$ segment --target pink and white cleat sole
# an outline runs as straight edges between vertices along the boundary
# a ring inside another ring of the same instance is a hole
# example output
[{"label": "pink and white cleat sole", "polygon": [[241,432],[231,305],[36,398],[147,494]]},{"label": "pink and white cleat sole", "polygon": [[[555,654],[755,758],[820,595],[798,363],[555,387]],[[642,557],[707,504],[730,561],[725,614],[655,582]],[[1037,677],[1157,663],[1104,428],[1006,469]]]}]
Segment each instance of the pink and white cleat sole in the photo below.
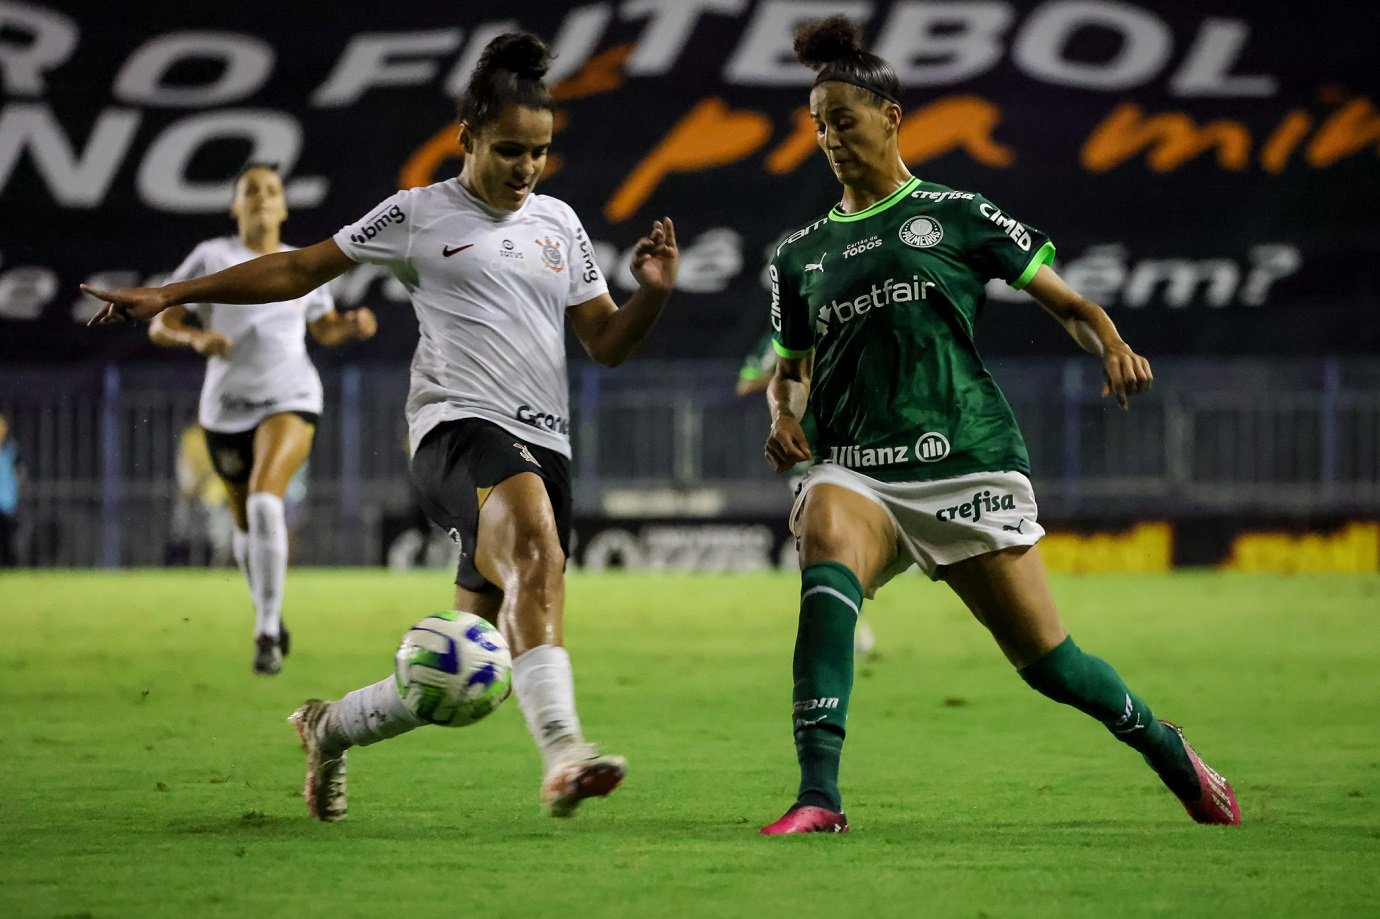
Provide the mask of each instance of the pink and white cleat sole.
[{"label": "pink and white cleat sole", "polygon": [[1240,826],[1241,820],[1239,805],[1233,790],[1224,777],[1209,766],[1202,760],[1184,736],[1181,728],[1170,722],[1161,719],[1161,723],[1178,734],[1195,770],[1201,789],[1199,797],[1192,800],[1180,799],[1189,815],[1199,824]]},{"label": "pink and white cleat sole", "polygon": [[840,834],[850,832],[845,814],[814,806],[804,806],[789,811],[778,820],[760,829],[761,835],[779,835],[820,832]]}]

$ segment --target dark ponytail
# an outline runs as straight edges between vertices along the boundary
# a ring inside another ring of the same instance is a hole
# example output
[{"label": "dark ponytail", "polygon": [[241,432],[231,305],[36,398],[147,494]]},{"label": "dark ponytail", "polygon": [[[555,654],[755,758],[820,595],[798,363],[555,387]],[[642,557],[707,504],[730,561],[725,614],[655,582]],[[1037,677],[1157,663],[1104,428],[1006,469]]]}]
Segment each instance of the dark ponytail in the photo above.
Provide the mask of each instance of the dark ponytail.
[{"label": "dark ponytail", "polygon": [[802,23],[795,29],[794,50],[799,61],[817,72],[816,85],[828,81],[841,81],[858,87],[874,95],[879,105],[888,102],[899,104],[900,85],[894,69],[883,59],[863,49],[861,36],[856,25],[842,16],[833,16],[825,19]]},{"label": "dark ponytail", "polygon": [[546,43],[534,34],[523,32],[509,32],[496,37],[484,48],[465,92],[458,102],[458,118],[475,131],[496,120],[507,106],[516,105],[537,109],[554,110],[554,102],[543,80],[550,63],[550,55]]}]

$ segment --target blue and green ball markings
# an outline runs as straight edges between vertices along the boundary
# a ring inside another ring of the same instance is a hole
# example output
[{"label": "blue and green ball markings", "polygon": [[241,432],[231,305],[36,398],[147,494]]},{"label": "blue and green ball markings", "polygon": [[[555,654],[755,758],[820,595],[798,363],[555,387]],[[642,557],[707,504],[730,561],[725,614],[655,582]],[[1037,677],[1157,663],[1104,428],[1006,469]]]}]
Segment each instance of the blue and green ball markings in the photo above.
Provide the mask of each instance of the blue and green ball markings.
[{"label": "blue and green ball markings", "polygon": [[494,642],[492,636],[498,636],[501,642],[501,636],[495,628],[485,621],[481,620],[481,624],[476,624],[467,629],[465,635],[468,640],[491,652],[500,651],[500,645]]},{"label": "blue and green ball markings", "polygon": [[511,693],[511,657],[501,633],[488,622],[473,614],[457,611],[437,612],[418,622],[405,636],[396,656],[395,677],[401,698],[418,717],[430,723],[451,726],[468,725],[488,715]]}]

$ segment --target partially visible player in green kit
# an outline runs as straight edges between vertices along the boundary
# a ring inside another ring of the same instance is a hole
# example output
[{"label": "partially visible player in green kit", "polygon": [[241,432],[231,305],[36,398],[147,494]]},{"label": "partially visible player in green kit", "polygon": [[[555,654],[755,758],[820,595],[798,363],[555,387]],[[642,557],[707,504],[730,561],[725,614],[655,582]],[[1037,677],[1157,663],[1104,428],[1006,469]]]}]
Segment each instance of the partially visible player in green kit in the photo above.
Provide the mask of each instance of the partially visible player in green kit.
[{"label": "partially visible player in green kit", "polygon": [[802,483],[790,517],[803,565],[799,624],[794,659],[793,726],[801,779],[796,802],[762,834],[848,831],[837,780],[853,678],[852,633],[864,598],[913,564],[950,586],[991,634],[1024,681],[1044,695],[1091,716],[1140,754],[1199,824],[1239,824],[1239,807],[1228,783],[1200,759],[1175,725],[1158,720],[1108,663],[1078,648],[1059,619],[1036,543],[1042,537],[1023,439],[1008,404],[978,353],[973,336],[987,281],[996,277],[1029,293],[1105,366],[1104,392],[1122,405],[1152,384],[1150,365],[1124,342],[1104,310],[1076,293],[1051,269],[1055,247],[1043,233],[1014,219],[981,195],[912,177],[899,156],[900,86],[891,65],[863,49],[855,26],[840,16],[801,25],[794,38],[798,59],[818,72],[809,100],[819,143],[843,189],[842,199],[826,216],[786,236],[770,267],[776,369],[767,391],[772,417],[766,457],[780,471],[813,456],[799,422],[808,408],[815,416],[814,465]]}]

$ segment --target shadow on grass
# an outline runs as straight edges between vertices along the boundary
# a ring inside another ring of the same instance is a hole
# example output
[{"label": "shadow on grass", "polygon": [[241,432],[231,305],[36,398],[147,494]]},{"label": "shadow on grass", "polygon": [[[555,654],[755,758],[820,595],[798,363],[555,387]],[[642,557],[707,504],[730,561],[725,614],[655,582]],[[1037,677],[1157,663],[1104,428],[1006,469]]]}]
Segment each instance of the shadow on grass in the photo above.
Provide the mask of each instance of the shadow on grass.
[{"label": "shadow on grass", "polygon": [[234,836],[241,834],[261,835],[266,832],[295,829],[316,823],[305,818],[280,815],[270,815],[258,810],[248,810],[232,816],[225,816],[190,818],[177,818],[168,821],[167,828],[170,832],[188,835]]}]

